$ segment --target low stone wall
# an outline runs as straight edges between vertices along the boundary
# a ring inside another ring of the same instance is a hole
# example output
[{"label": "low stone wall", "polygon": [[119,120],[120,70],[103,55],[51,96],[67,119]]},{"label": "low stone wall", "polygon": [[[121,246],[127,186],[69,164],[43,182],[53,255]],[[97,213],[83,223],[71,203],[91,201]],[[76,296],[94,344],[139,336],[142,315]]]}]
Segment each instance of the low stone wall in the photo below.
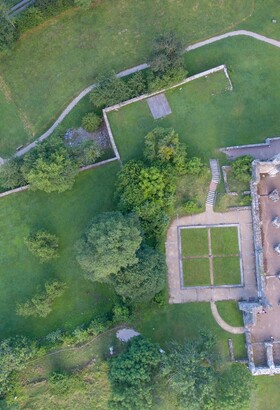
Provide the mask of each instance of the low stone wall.
[{"label": "low stone wall", "polygon": [[26,191],[31,186],[27,185],[25,186],[14,189],[6,191],[2,193],[0,193],[0,198],[3,197],[7,196],[11,194],[18,193],[24,191]]}]

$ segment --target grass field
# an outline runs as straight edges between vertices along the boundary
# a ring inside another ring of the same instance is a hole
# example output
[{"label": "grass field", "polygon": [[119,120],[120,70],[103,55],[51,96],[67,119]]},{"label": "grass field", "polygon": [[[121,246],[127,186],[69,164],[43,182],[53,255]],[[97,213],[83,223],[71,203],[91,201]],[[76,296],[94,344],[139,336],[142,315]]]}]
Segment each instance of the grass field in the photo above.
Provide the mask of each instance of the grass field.
[{"label": "grass field", "polygon": [[223,285],[235,285],[241,283],[240,272],[240,257],[229,256],[227,257],[223,257],[213,258],[214,282],[214,286]]},{"label": "grass field", "polygon": [[243,326],[243,321],[242,314],[238,307],[238,303],[236,301],[228,300],[226,301],[220,301],[216,302],[217,307],[220,315],[229,325],[239,327]]},{"label": "grass field", "polygon": [[182,263],[183,273],[183,280],[184,286],[210,286],[209,259],[207,258],[195,258],[193,259],[183,259]]},{"label": "grass field", "polygon": [[211,238],[212,254],[217,256],[218,255],[231,255],[239,253],[239,243],[238,232],[237,227],[224,227],[222,228],[211,228]]},{"label": "grass field", "polygon": [[[0,72],[9,87],[13,98],[18,108],[22,109],[31,124],[38,133],[45,129],[58,115],[70,100],[84,88],[95,81],[97,75],[113,69],[117,71],[145,62],[150,54],[153,39],[164,31],[174,30],[186,45],[225,30],[239,22],[250,14],[252,0],[236,0],[219,4],[214,0],[203,2],[198,5],[196,0],[188,0],[186,8],[186,0],[163,0],[159,2],[124,0],[104,0],[95,7],[88,10],[72,9],[44,23],[40,26],[23,35],[13,52],[0,58]],[[0,148],[0,155],[10,153],[17,147],[13,142],[14,135],[11,131],[7,134],[0,132],[0,140],[7,139],[6,144]],[[27,142],[27,136],[21,135],[21,143]],[[4,121],[9,124],[8,116]]]},{"label": "grass field", "polygon": [[[37,192],[28,192],[3,198],[0,202],[0,228],[1,232],[0,245],[1,262],[0,267],[0,330],[2,338],[16,334],[23,334],[38,338],[57,328],[72,328],[77,325],[88,321],[94,316],[109,310],[114,302],[114,295],[108,286],[92,283],[83,279],[81,270],[75,259],[74,244],[84,231],[93,217],[100,212],[114,209],[114,186],[115,176],[119,168],[118,163],[113,163],[103,167],[80,174],[72,190],[66,193],[49,195]],[[45,319],[25,319],[15,315],[16,302],[21,302],[33,295],[39,285],[43,285],[45,281],[56,277],[67,283],[68,288],[64,295],[55,302],[54,311]],[[23,241],[30,231],[39,228],[44,228],[58,235],[61,245],[61,255],[55,262],[47,264],[40,264],[37,259],[30,254]]]},{"label": "grass field", "polygon": [[193,256],[204,256],[209,254],[208,245],[208,233],[207,229],[201,228],[186,228],[188,229],[181,228],[180,231],[182,257]]}]

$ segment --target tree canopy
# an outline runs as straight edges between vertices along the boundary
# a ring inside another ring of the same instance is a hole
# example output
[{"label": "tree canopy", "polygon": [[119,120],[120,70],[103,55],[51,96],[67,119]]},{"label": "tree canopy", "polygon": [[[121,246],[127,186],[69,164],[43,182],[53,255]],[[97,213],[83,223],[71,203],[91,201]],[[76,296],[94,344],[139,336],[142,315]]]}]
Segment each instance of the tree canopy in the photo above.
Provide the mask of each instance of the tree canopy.
[{"label": "tree canopy", "polygon": [[59,244],[57,236],[46,231],[41,230],[36,232],[29,235],[25,240],[27,246],[31,253],[40,258],[41,262],[47,262],[58,257],[58,250]]},{"label": "tree canopy", "polygon": [[61,138],[55,137],[50,137],[45,141],[36,145],[36,147],[27,153],[24,158],[24,163],[21,169],[26,180],[34,190],[41,190],[48,193],[53,192],[63,192],[68,189],[72,188],[78,171],[78,165],[71,157]]},{"label": "tree canopy", "polygon": [[36,294],[29,300],[23,303],[17,305],[16,313],[20,316],[27,317],[33,316],[38,317],[44,317],[44,318],[50,314],[52,310],[52,306],[54,302],[54,300],[62,295],[66,289],[66,284],[55,280],[51,282],[46,282],[44,287],[44,291]]},{"label": "tree canopy", "polygon": [[245,182],[245,183],[250,181],[252,176],[252,164],[253,158],[250,156],[242,156],[238,158],[232,163],[232,170],[235,177],[238,181]]},{"label": "tree canopy", "polygon": [[131,339],[129,343],[126,351],[110,361],[109,378],[112,384],[113,390],[113,397],[111,405],[115,409],[143,409],[150,408],[152,401],[151,391],[154,384],[154,377],[159,367],[161,360],[161,355],[158,346],[149,342],[140,336]]},{"label": "tree canopy", "polygon": [[110,275],[117,274],[120,270],[125,268],[138,262],[136,253],[139,248],[142,241],[139,220],[135,215],[123,215],[119,212],[109,212],[98,215],[94,218],[91,225],[82,238],[76,245],[77,255],[77,261],[85,272],[85,276],[92,281],[106,281],[110,280]]},{"label": "tree canopy", "polygon": [[0,183],[2,187],[7,188],[16,188],[22,186],[26,183],[21,171],[22,161],[21,159],[16,158],[12,158],[0,166]]},{"label": "tree canopy", "polygon": [[139,262],[133,266],[129,266],[125,269],[121,270],[114,278],[113,283],[116,291],[120,296],[127,298],[133,302],[147,302],[153,299],[154,296],[164,288],[166,277],[166,271],[165,256],[152,248],[146,246],[137,253]]},{"label": "tree canopy", "polygon": [[152,163],[157,163],[160,165],[171,165],[175,170],[178,174],[182,174],[185,170],[186,166],[186,148],[184,144],[180,143],[179,136],[174,129],[166,129],[158,127],[152,131],[148,133],[145,137],[145,144],[144,155],[146,159]]}]

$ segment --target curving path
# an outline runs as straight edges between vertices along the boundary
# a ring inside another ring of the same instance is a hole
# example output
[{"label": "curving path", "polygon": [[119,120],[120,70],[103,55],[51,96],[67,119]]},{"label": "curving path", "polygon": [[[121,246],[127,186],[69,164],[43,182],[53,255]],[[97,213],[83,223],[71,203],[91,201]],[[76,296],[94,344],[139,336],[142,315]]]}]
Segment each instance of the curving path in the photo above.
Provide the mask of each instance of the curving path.
[{"label": "curving path", "polygon": [[[187,52],[210,44],[230,37],[241,36],[247,36],[274,46],[280,48],[280,41],[261,35],[257,33],[245,30],[237,30],[229,32],[216,36],[210,38],[196,43],[185,48],[185,52]],[[52,126],[43,134],[33,142],[25,147],[17,151],[14,155],[18,157],[23,155],[35,146],[37,142],[42,141],[50,136],[53,132],[68,114],[78,103],[81,99],[96,87],[96,82],[82,91],[66,108],[61,114]],[[145,63],[140,65],[139,65],[123,71],[117,74],[117,77],[123,77],[143,70],[149,67],[149,64]]]},{"label": "curving path", "polygon": [[224,330],[230,333],[235,334],[242,334],[245,332],[245,328],[243,327],[235,327],[231,326],[224,321],[221,317],[219,313],[216,305],[215,302],[211,301],[210,303],[211,309],[213,316],[220,327]]}]

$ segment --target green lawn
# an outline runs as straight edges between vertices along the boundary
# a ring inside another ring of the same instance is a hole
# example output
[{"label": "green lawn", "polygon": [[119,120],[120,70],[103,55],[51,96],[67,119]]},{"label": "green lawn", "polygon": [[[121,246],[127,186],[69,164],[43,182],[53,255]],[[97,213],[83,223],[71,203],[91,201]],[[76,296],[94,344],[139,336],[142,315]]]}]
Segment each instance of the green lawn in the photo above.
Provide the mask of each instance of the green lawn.
[{"label": "green lawn", "polygon": [[183,277],[183,282],[184,286],[210,286],[210,279],[209,262],[209,258],[196,258],[192,259],[182,259]]},{"label": "green lawn", "polygon": [[238,307],[238,303],[236,301],[230,300],[226,300],[228,301],[220,301],[216,302],[217,307],[220,315],[229,325],[239,327],[243,326],[243,317],[241,312]]},{"label": "green lawn", "polygon": [[227,256],[229,257],[223,257],[213,258],[214,282],[214,286],[225,285],[235,285],[241,283],[240,272],[240,261],[239,257]]},{"label": "green lawn", "polygon": [[[0,72],[8,85],[17,107],[23,111],[38,134],[52,123],[65,106],[84,88],[96,80],[97,75],[114,69],[118,71],[145,62],[150,54],[153,39],[164,31],[174,30],[185,45],[226,30],[233,25],[237,24],[249,15],[252,0],[234,0],[220,4],[212,0],[198,4],[195,0],[173,0],[164,0],[160,2],[125,0],[104,0],[90,10],[72,9],[46,22],[22,36],[12,53],[0,56]],[[11,153],[16,146],[13,142],[15,134],[10,131],[8,135],[0,130],[0,140],[7,140],[0,149],[0,153]],[[21,143],[27,142],[27,136],[21,135]],[[7,116],[5,123],[12,124]]]},{"label": "green lawn", "polygon": [[[89,321],[92,317],[109,310],[114,302],[113,293],[108,286],[92,283],[83,279],[81,270],[75,259],[73,248],[76,241],[81,235],[91,220],[97,213],[114,209],[116,205],[114,199],[114,186],[115,176],[119,168],[119,163],[112,163],[100,168],[80,174],[72,190],[61,194],[47,194],[36,192],[27,192],[0,199],[0,228],[1,232],[0,245],[1,262],[0,267],[0,328],[1,338],[17,334],[23,334],[38,338],[57,328],[72,328],[77,325]],[[21,302],[33,295],[39,285],[43,285],[45,281],[56,277],[67,283],[68,288],[64,295],[55,302],[54,311],[45,319],[25,319],[15,315],[16,302]],[[54,263],[40,264],[37,259],[30,254],[23,241],[30,231],[39,228],[44,228],[58,235],[61,243],[61,255]]]},{"label": "green lawn", "polygon": [[210,233],[211,231],[211,237],[212,253],[214,256],[223,255],[235,255],[239,253],[239,247],[238,232],[237,227],[218,227],[216,228],[211,228]]},{"label": "green lawn", "polygon": [[209,254],[208,241],[208,230],[204,228],[180,228],[181,243],[181,247],[182,257],[193,256],[204,256]]}]

